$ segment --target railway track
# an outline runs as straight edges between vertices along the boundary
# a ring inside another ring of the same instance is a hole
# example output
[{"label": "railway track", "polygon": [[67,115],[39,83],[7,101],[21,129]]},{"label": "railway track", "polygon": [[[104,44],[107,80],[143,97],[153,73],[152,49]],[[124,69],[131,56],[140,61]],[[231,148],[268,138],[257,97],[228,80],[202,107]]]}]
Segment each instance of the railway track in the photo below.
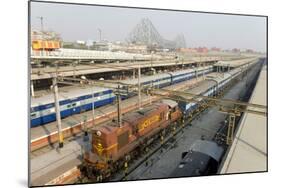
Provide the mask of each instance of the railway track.
[{"label": "railway track", "polygon": [[[118,171],[117,173],[113,175],[109,181],[115,182],[116,181],[120,181],[127,180],[127,177],[131,174],[135,172],[142,164],[145,164],[145,166],[149,167],[148,163],[152,164],[156,160],[150,161],[150,158],[158,152],[160,152],[160,155],[165,155],[166,152],[169,152],[170,149],[174,147],[181,138],[182,140],[183,133],[191,126],[191,122],[195,119],[197,119],[204,111],[208,109],[209,108],[205,106],[201,106],[196,110],[194,112],[191,118],[187,119],[183,124],[178,124],[174,125],[175,129],[171,129],[166,131],[168,133],[162,142],[160,138],[149,145],[145,154],[144,154],[137,159],[132,160],[129,164],[129,167]],[[98,181],[91,180],[86,177],[80,177],[77,183],[90,182],[94,183]],[[205,131],[209,132],[210,130],[203,129],[200,131]],[[159,156],[155,158],[161,159],[159,157]],[[216,132],[212,133],[215,134]]]},{"label": "railway track", "polygon": [[[132,168],[126,176],[124,175],[119,179],[114,179],[114,181],[127,180],[145,179],[145,173],[151,173],[151,166],[158,161],[167,153],[175,147],[178,147],[179,141],[185,137],[184,132],[189,131],[196,130],[196,129],[205,135],[203,139],[217,139],[217,141],[221,143],[225,143],[226,139],[226,135],[221,132],[226,132],[226,127],[223,121],[219,122],[222,124],[215,130],[211,130],[209,127],[208,129],[200,127],[191,126],[187,126],[205,114],[207,114],[207,111],[211,110],[211,108],[202,108],[198,113],[194,115],[184,127],[179,127],[175,136],[171,136],[167,138],[165,144],[163,144],[162,149],[163,147],[165,152],[156,153],[162,148],[156,148],[157,151],[151,152],[150,158],[145,158],[144,161],[145,162],[149,161],[150,165],[145,165],[145,169],[144,167],[138,168],[143,164],[139,164],[134,168]],[[259,68],[257,66],[252,72],[252,77],[250,87],[247,88],[247,91],[243,91],[242,101],[248,101],[249,97],[252,92],[251,86],[256,82],[257,78],[255,74]],[[223,93],[227,93],[235,87],[236,87],[236,84],[232,84],[232,86],[229,86]],[[237,117],[236,126],[240,123],[240,117]],[[214,112],[217,114],[227,117],[226,115],[223,115],[218,112]],[[216,107],[212,107],[212,109],[216,108],[217,111],[219,109]],[[248,85],[246,80],[244,85]],[[150,179],[155,177],[148,176]],[[241,89],[244,87],[240,87],[240,91]],[[222,94],[221,97],[225,97]]]},{"label": "railway track", "polygon": [[[152,164],[161,158],[161,155],[165,155],[171,149],[176,146],[179,140],[181,140],[184,134],[183,134],[188,128],[192,121],[196,119],[210,107],[207,105],[200,105],[198,109],[194,111],[192,116],[183,124],[177,124],[173,130],[165,131],[171,133],[167,135],[162,142],[160,138],[156,140],[148,146],[144,154],[137,159],[132,160],[128,165],[124,166],[124,168],[120,170],[107,181],[116,181],[127,180],[127,178],[132,179],[130,175],[137,171],[141,165],[145,164],[144,165],[149,168],[149,164],[153,165]],[[222,121],[220,127],[214,131],[202,128],[200,128],[200,132],[208,132],[210,139],[214,138],[224,125],[224,121]],[[237,82],[237,80],[229,84],[225,89],[223,93],[221,93],[219,97],[223,97],[223,94],[229,91]],[[82,179],[86,177],[82,177],[78,182],[97,182],[93,180]],[[226,141],[225,140],[226,135],[219,135],[220,142]],[[144,170],[140,170],[139,174],[143,174],[147,169],[147,168],[142,169]],[[213,107],[216,108],[218,107]]]}]

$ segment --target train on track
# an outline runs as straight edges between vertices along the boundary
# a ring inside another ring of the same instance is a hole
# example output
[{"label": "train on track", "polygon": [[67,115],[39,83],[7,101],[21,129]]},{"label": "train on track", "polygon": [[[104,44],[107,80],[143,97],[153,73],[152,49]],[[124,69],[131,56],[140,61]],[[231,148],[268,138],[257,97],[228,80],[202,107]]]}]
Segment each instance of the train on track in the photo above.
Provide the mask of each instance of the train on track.
[{"label": "train on track", "polygon": [[125,114],[122,118],[122,124],[121,126],[115,121],[106,124],[92,129],[92,150],[84,155],[84,170],[82,167],[82,171],[86,172],[88,177],[93,178],[102,176],[105,179],[110,177],[115,172],[123,167],[125,163],[138,156],[144,151],[146,147],[161,135],[164,136],[166,132],[170,128],[172,124],[181,120],[182,114],[175,101],[167,100],[163,102],[158,102],[139,110]]},{"label": "train on track", "polygon": [[[67,92],[60,93],[59,98],[59,102],[60,108],[61,118],[63,118],[86,111],[91,110],[93,107],[96,108],[112,103],[116,97],[112,89],[99,87],[92,87],[90,88],[77,88]],[[194,69],[190,69],[173,72],[157,74],[158,75],[146,76],[141,79],[141,86],[152,86],[158,88],[160,88],[171,85],[194,78],[194,77],[209,73],[213,71],[212,65],[205,67]],[[42,125],[52,122],[56,120],[55,108],[54,99],[54,95],[52,93],[39,97],[31,98],[31,105],[30,114],[31,124],[31,128]],[[137,84],[138,80],[136,78],[131,80],[121,80],[125,84]],[[127,97],[130,97],[134,95],[133,93],[129,93]]]},{"label": "train on track", "polygon": [[211,175],[216,174],[217,171],[222,158],[224,153],[225,153],[225,147],[220,145],[216,142],[215,141],[201,140],[196,140],[188,151],[183,152],[181,157],[182,157],[181,161],[176,168],[176,169],[168,176],[172,178],[177,177],[187,177],[194,176]]},{"label": "train on track", "polygon": [[211,140],[205,140],[203,136],[200,140],[196,140],[188,150],[189,151],[184,151],[181,155],[181,160],[177,166],[172,172],[169,176],[170,178],[181,177],[190,177],[197,176],[212,175],[217,174],[219,168],[228,147],[225,141],[225,136],[227,132],[227,126],[221,125]]},{"label": "train on track", "polygon": [[[86,152],[84,156],[84,161],[81,167],[82,172],[87,178],[94,179],[101,176],[103,180],[110,178],[110,176],[123,167],[133,159],[137,158],[152,143],[157,140],[170,134],[171,130],[184,122],[183,120],[188,118],[207,101],[199,98],[198,102],[188,103],[182,103],[170,100],[165,100],[150,105],[140,110],[128,113],[123,116],[121,125],[115,121],[101,125],[92,129],[92,140],[91,144],[92,148],[90,152]],[[221,92],[251,66],[251,65],[244,69],[235,69],[225,74],[223,77],[209,78],[200,86],[193,89],[190,92],[197,95],[211,96],[215,96]],[[205,160],[211,164],[215,163],[199,153],[190,153],[186,156],[193,155],[200,156]],[[210,147],[214,144],[209,143]],[[186,160],[185,156],[182,157]]]}]

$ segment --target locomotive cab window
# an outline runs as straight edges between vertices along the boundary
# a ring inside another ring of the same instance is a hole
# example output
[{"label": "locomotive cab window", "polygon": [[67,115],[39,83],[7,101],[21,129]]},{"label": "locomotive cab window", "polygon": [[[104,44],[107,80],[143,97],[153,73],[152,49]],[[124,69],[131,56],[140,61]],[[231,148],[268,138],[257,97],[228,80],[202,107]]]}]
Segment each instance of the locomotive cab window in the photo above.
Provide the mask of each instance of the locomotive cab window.
[{"label": "locomotive cab window", "polygon": [[171,114],[172,113],[176,112],[176,107],[174,107],[170,109]]}]

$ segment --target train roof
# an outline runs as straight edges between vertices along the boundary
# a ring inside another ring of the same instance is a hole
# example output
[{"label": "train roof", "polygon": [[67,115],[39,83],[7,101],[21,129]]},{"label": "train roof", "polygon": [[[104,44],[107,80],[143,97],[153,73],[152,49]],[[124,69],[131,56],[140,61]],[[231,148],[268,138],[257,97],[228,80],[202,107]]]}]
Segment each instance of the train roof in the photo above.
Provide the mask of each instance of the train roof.
[{"label": "train roof", "polygon": [[[158,74],[149,76],[142,76],[141,78],[141,82],[147,82],[152,80],[159,79],[167,77],[170,77],[170,74],[166,73],[162,73]],[[138,78],[133,79],[127,80],[123,80],[120,82],[127,84],[137,84],[138,82]]]},{"label": "train roof", "polygon": [[204,175],[204,172],[207,168],[210,158],[209,156],[203,153],[198,152],[194,151],[196,152],[188,152],[184,159],[178,165],[172,172],[172,173],[168,176],[172,178],[175,177],[180,177],[197,176]]},{"label": "train roof", "polygon": [[139,120],[140,119],[145,118],[149,115],[153,113],[158,113],[156,112],[161,111],[166,108],[168,109],[168,105],[163,103],[152,103],[152,104],[148,106],[143,108],[136,111],[130,112],[124,115],[123,120],[131,124],[137,124]]},{"label": "train roof", "polygon": [[207,66],[207,67],[193,68],[188,69],[184,70],[177,71],[173,72],[170,72],[168,73],[174,76],[182,74],[184,74],[192,72],[196,70],[198,71],[203,70],[207,68],[211,68],[213,66]]},{"label": "train roof", "polygon": [[[109,90],[108,88],[96,87],[77,87],[79,88],[74,88],[70,90],[61,88],[59,88],[59,100],[61,101],[63,100],[76,98],[81,96],[93,94],[93,90],[96,94],[97,93]],[[31,97],[31,107],[48,104],[54,102],[54,95],[51,91],[51,93],[49,93],[39,97]]]},{"label": "train roof", "polygon": [[176,101],[168,99],[163,99],[162,98],[161,103],[167,104],[170,108],[173,108],[179,105],[178,104]]},{"label": "train roof", "polygon": [[193,176],[204,175],[205,170],[207,170],[210,160],[214,160],[218,163],[221,159],[224,150],[222,147],[218,146],[216,142],[204,140],[196,140],[190,148],[177,167],[170,175],[170,177],[180,177]]},{"label": "train roof", "polygon": [[176,76],[177,75],[189,73],[194,71],[194,69],[189,69],[185,70],[182,70],[173,72],[169,72],[171,75]]},{"label": "train roof", "polygon": [[224,80],[225,80],[235,74],[241,71],[241,68],[236,68],[234,69],[230,70],[232,71],[221,73],[217,73],[217,76],[207,76],[208,81],[209,80],[213,80],[219,83],[223,81]]},{"label": "train roof", "polygon": [[215,142],[211,141],[203,140],[196,140],[192,145],[190,148],[190,151],[194,151],[202,153],[207,155],[211,157],[217,161],[218,162],[219,162],[221,158],[224,151],[224,149]]},{"label": "train roof", "polygon": [[[146,82],[152,80],[159,79],[167,77],[170,77],[172,75],[174,76],[187,73],[192,72],[196,69],[187,69],[185,70],[181,70],[173,72],[162,73],[154,75],[149,76],[145,76],[141,77],[141,82]],[[122,80],[121,82],[128,84],[136,84],[138,83],[138,79],[136,78],[137,79],[125,80],[126,81]],[[195,70],[202,70],[207,68],[205,67],[201,67],[203,68],[198,68]],[[213,66],[211,66],[206,67],[209,68]]]},{"label": "train roof", "polygon": [[207,90],[209,88],[216,85],[216,83],[212,80],[205,80],[201,82],[200,85],[197,86],[193,88],[185,90],[186,92],[198,95],[202,93],[202,92]]}]

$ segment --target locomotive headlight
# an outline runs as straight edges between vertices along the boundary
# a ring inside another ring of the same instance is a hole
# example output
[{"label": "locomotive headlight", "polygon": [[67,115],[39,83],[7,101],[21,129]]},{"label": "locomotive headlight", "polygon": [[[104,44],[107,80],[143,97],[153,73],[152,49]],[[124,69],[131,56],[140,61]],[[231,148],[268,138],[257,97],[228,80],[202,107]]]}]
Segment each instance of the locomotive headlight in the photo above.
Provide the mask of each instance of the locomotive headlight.
[{"label": "locomotive headlight", "polygon": [[97,131],[96,134],[97,136],[101,136],[101,132],[99,131]]}]

